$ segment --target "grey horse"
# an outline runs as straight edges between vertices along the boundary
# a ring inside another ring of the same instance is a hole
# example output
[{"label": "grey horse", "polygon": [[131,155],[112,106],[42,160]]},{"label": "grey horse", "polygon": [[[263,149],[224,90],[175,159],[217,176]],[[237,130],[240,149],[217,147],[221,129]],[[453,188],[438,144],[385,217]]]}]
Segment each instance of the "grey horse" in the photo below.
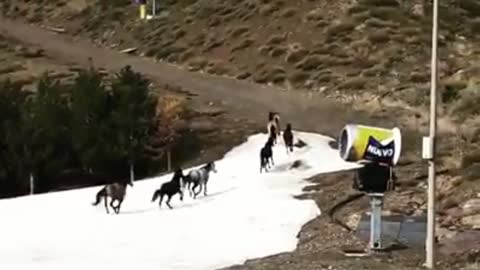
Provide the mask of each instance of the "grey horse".
[{"label": "grey horse", "polygon": [[[185,184],[188,190],[191,197],[196,198],[198,194],[202,191],[203,186],[204,196],[207,196],[207,184],[209,179],[209,175],[210,171],[217,172],[214,162],[209,162],[204,166],[198,169],[192,170],[185,176]],[[196,192],[195,193],[195,189],[200,185],[200,189]],[[193,187],[190,186],[193,184]]]}]

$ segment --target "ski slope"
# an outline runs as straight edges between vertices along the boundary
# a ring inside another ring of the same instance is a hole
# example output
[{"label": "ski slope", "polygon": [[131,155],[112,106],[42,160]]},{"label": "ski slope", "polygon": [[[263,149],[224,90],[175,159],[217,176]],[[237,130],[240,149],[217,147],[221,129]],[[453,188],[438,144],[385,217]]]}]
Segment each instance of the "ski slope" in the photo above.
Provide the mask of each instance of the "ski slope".
[{"label": "ski slope", "polygon": [[[200,195],[193,201],[186,192],[183,203],[176,194],[170,204],[175,208],[171,211],[165,206],[160,210],[157,203],[151,203],[152,194],[162,183],[170,180],[171,175],[136,182],[133,188],[129,187],[119,215],[107,215],[102,203],[95,207],[91,203],[100,187],[89,188],[2,200],[0,200],[0,269],[53,269],[84,270],[90,269],[193,270],[211,270],[243,262],[248,259],[294,250],[297,243],[296,236],[303,224],[319,215],[320,211],[312,200],[299,200],[292,198],[308,184],[304,179],[320,173],[355,168],[356,164],[344,162],[336,151],[328,146],[330,138],[312,133],[294,132],[294,136],[306,142],[307,146],[295,149],[294,154],[287,154],[281,138],[273,149],[275,166],[269,173],[259,173],[259,152],[267,138],[267,134],[257,134],[249,137],[248,141],[230,151],[222,160],[216,161],[217,173],[211,173],[209,184],[209,196]],[[302,160],[305,166],[290,170],[289,166],[296,160]]]}]

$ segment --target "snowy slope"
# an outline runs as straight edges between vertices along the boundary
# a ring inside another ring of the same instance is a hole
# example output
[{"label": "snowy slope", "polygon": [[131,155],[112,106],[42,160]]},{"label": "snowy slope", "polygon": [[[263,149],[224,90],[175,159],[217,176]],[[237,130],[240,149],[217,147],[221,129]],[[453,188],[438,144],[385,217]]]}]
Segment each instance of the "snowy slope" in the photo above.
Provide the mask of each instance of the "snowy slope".
[{"label": "snowy slope", "polygon": [[[259,174],[259,151],[267,139],[267,134],[253,135],[243,144],[233,149],[221,160],[216,162],[217,174],[212,173],[209,185],[209,197],[200,196],[195,200],[186,195],[182,203],[177,196],[170,202],[175,209],[158,208],[158,203],[151,203],[152,193],[164,182],[170,180],[171,175],[136,182],[134,187],[127,190],[127,195],[119,215],[106,215],[103,203],[94,208],[91,203],[100,187],[90,188],[10,199],[0,201],[0,269],[82,269],[201,270],[214,269],[242,262],[247,259],[293,250],[297,242],[296,235],[304,223],[321,213],[313,201],[293,199],[293,195],[300,194],[303,187],[309,183],[302,179],[324,172],[348,169],[357,165],[342,161],[337,152],[328,146],[329,138],[313,133],[295,132],[295,136],[309,145],[300,149],[296,148],[293,154],[287,155],[282,140],[274,148],[275,169],[268,173]],[[301,159],[308,165],[297,169],[289,170],[289,165],[296,159]]]}]

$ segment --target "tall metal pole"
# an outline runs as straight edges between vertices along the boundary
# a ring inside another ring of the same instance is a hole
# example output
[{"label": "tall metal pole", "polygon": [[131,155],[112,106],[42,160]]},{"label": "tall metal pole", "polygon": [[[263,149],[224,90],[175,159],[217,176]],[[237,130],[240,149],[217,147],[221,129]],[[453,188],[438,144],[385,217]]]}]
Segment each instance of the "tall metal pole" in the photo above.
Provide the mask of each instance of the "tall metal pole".
[{"label": "tall metal pole", "polygon": [[431,82],[430,105],[430,138],[432,157],[428,162],[429,163],[428,178],[428,202],[427,225],[426,252],[426,267],[432,269],[435,265],[435,180],[435,170],[436,148],[436,138],[437,119],[436,115],[437,111],[437,82],[438,78],[437,71],[437,66],[438,24],[438,0],[433,0],[432,44],[431,61]]},{"label": "tall metal pole", "polygon": [[155,17],[156,15],[156,0],[153,0],[152,7],[152,17]]}]

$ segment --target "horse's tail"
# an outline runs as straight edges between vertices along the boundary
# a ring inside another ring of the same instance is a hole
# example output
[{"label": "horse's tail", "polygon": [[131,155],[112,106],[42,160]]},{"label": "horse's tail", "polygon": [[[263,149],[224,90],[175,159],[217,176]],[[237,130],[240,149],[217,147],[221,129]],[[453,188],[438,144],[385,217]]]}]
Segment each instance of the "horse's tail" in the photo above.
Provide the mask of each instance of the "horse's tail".
[{"label": "horse's tail", "polygon": [[161,190],[159,189],[154,192],[154,193],[151,201],[153,202],[160,196]]},{"label": "horse's tail", "polygon": [[98,205],[101,202],[102,198],[102,197],[106,196],[106,189],[104,186],[96,195],[96,201],[93,203],[91,204],[94,206]]}]

